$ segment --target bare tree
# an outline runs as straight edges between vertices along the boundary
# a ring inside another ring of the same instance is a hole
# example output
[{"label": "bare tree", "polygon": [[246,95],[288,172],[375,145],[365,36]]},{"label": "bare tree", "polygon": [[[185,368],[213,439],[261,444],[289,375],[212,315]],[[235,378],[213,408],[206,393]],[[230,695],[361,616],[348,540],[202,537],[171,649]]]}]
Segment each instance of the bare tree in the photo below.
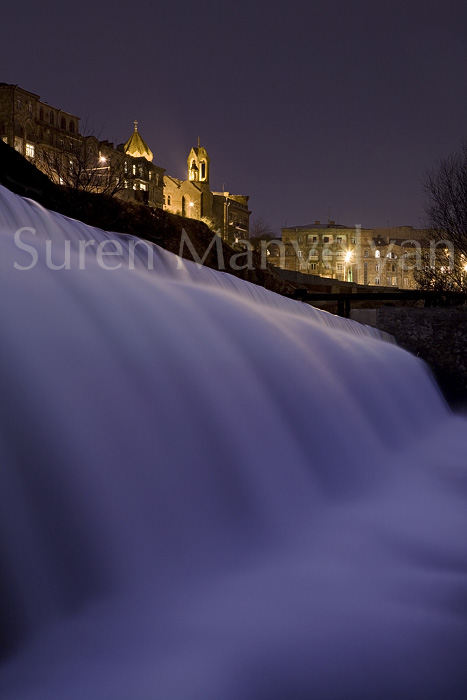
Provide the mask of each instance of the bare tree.
[{"label": "bare tree", "polygon": [[467,291],[467,282],[466,259],[463,254],[455,254],[453,246],[447,240],[448,248],[444,245],[434,248],[429,252],[424,250],[421,255],[417,267],[415,267],[413,272],[415,281],[420,288],[426,290],[442,292],[447,291]]},{"label": "bare tree", "polygon": [[132,176],[126,171],[124,154],[117,151],[110,147],[105,147],[105,142],[99,142],[95,136],[77,136],[63,141],[59,146],[44,144],[40,146],[38,166],[55,182],[71,189],[77,189],[88,192],[98,192],[111,197],[126,187]]},{"label": "bare tree", "polygon": [[425,198],[425,213],[433,244],[429,253],[424,254],[420,268],[413,273],[420,288],[442,291],[454,290],[467,292],[467,143],[464,143],[459,152],[441,160],[436,167],[427,172],[422,182]]},{"label": "bare tree", "polygon": [[269,222],[262,217],[254,218],[250,225],[249,230],[250,239],[254,238],[268,240],[276,238],[276,236],[272,227]]}]

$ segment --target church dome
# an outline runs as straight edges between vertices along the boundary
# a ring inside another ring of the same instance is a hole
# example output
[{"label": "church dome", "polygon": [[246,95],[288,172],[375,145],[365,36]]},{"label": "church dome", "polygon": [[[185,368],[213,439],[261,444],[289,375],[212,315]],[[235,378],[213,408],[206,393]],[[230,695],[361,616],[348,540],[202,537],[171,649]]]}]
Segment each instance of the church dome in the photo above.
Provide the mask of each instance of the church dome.
[{"label": "church dome", "polygon": [[135,121],[134,123],[135,127],[132,135],[125,144],[124,151],[128,155],[136,158],[143,157],[151,163],[153,159],[153,153],[139,133],[137,127],[139,122]]}]

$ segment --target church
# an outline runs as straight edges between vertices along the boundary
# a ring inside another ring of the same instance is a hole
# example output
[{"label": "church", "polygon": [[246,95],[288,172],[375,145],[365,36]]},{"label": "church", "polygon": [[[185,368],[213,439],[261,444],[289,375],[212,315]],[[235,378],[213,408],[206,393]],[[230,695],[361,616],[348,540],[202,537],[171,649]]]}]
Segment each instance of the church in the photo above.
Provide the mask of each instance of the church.
[{"label": "church", "polygon": [[0,83],[0,138],[19,152],[58,183],[91,191],[105,191],[127,200],[135,200],[186,217],[202,220],[227,242],[234,243],[249,237],[249,222],[248,195],[232,195],[228,192],[213,192],[210,188],[210,159],[205,148],[198,144],[190,150],[187,160],[187,179],[181,180],[166,174],[165,169],[155,164],[153,153],[143,138],[135,120],[133,132],[126,142],[117,146],[106,140],[100,141],[94,135],[81,135],[77,116],[52,106],[41,100],[39,95],[27,91],[17,85]]},{"label": "church", "polygon": [[197,147],[192,147],[187,157],[187,179],[181,180],[169,175],[164,174],[164,209],[184,216],[201,220],[208,224],[219,236],[231,244],[249,238],[249,220],[250,212],[248,208],[249,197],[245,195],[234,195],[228,192],[213,192],[210,188],[210,160],[206,149],[200,145],[199,137]]}]

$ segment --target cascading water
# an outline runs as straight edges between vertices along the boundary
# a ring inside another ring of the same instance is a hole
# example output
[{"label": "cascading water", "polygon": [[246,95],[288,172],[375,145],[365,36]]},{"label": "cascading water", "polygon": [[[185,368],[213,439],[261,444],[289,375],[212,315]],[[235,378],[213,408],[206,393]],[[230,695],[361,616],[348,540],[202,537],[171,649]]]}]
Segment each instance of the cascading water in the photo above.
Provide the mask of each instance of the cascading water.
[{"label": "cascading water", "polygon": [[466,666],[467,524],[466,421],[451,414],[423,364],[373,330],[289,300],[227,275],[198,267],[156,247],[139,244],[129,236],[106,233],[45,210],[0,188],[1,468],[0,508],[1,620],[4,659],[0,667],[1,700],[245,700],[368,698],[465,698],[467,691]]}]

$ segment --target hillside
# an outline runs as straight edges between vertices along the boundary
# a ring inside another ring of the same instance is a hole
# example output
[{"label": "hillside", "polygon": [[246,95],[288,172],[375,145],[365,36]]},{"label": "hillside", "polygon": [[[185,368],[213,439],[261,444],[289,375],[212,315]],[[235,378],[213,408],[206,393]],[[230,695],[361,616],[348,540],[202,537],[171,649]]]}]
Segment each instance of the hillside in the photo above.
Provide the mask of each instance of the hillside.
[{"label": "hillside", "polygon": [[[0,141],[0,183],[15,193],[32,199],[49,209],[108,231],[131,234],[150,241],[174,253],[179,254],[182,229],[184,229],[200,259],[204,257],[214,234],[203,222],[175,215],[134,202],[128,203],[116,198],[67,189],[53,183],[31,163],[4,142]],[[232,257],[239,254],[222,241],[222,249],[226,272],[281,294],[291,293],[297,286],[282,279],[271,269],[262,269],[259,253],[253,253],[253,270],[235,270],[228,264]],[[216,245],[213,245],[204,263],[208,267],[220,269]],[[183,246],[183,257],[193,259],[189,249]],[[237,258],[236,262],[240,266],[246,263],[246,256]]]}]

